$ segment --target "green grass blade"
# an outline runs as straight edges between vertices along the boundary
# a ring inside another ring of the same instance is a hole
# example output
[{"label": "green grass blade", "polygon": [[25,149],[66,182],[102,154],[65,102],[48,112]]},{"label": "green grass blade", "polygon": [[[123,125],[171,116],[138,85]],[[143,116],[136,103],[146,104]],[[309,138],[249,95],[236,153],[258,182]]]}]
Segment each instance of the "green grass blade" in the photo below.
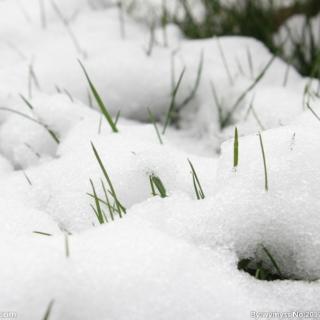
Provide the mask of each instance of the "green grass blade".
[{"label": "green grass blade", "polygon": [[200,84],[203,71],[204,61],[204,51],[202,50],[200,55],[200,59],[197,71],[197,75],[196,79],[195,84],[190,94],[180,105],[176,107],[176,110],[179,111],[184,107],[191,101],[193,100],[198,90]]},{"label": "green grass blade", "polygon": [[268,250],[263,246],[262,245],[263,250],[267,255],[273,265],[277,271],[280,277],[281,276],[282,278],[282,274],[280,269],[276,261]]},{"label": "green grass blade", "polygon": [[92,148],[95,156],[97,160],[105,178],[106,179],[110,189],[110,192],[112,196],[116,202],[117,209],[119,214],[120,218],[122,218],[122,213],[126,213],[126,209],[121,205],[118,199],[114,188],[110,178],[108,174],[100,157],[98,152],[92,142],[91,144]]},{"label": "green grass blade", "polygon": [[266,160],[265,152],[263,144],[262,136],[260,132],[259,133],[259,138],[261,150],[263,161],[264,168],[265,184],[265,190],[267,191],[269,190],[268,179],[267,167]]},{"label": "green grass blade", "polygon": [[229,122],[229,121],[234,113],[236,111],[240,104],[245,98],[250,91],[254,89],[264,76],[274,61],[276,57],[277,56],[273,56],[268,62],[266,65],[254,81],[240,96],[236,101],[229,112],[228,112],[226,116],[223,120],[222,123],[222,127],[225,127]]},{"label": "green grass blade", "polygon": [[32,233],[41,235],[46,236],[51,236],[53,235],[45,232],[37,231],[33,231]]},{"label": "green grass blade", "polygon": [[150,185],[151,189],[151,193],[154,197],[155,196],[157,195],[155,189],[153,181],[151,176],[149,176]]},{"label": "green grass blade", "polygon": [[43,316],[42,320],[49,320],[50,318],[51,313],[54,302],[54,300],[51,300],[48,306],[44,316]]},{"label": "green grass blade", "polygon": [[30,102],[21,94],[19,95],[22,100],[27,106],[30,110],[33,110],[34,109]]},{"label": "green grass blade", "polygon": [[234,142],[234,162],[233,164],[234,168],[237,168],[239,163],[239,146],[238,131],[237,127],[235,127]]},{"label": "green grass blade", "polygon": [[56,134],[53,130],[49,129],[50,128],[46,125],[44,125],[44,127],[55,142],[58,144],[60,143],[60,141]]},{"label": "green grass blade", "polygon": [[98,197],[92,180],[90,178],[90,183],[92,188],[93,196],[95,203],[94,211],[100,224],[104,224],[105,223],[104,218],[100,204],[99,198]]},{"label": "green grass blade", "polygon": [[198,189],[196,182],[195,176],[192,174],[193,184],[197,199],[198,200],[200,200],[201,199]]},{"label": "green grass blade", "polygon": [[177,94],[184,76],[186,69],[187,68],[184,68],[181,73],[178,81],[172,93],[172,96],[170,106],[166,116],[165,122],[162,133],[164,135],[168,126],[170,123],[171,122],[175,107],[175,102]]},{"label": "green grass blade", "polygon": [[[112,221],[114,221],[114,213],[113,215],[114,210],[113,210],[109,200],[108,193],[106,189],[105,185],[102,179],[101,178],[101,183],[103,191],[105,196],[107,208],[108,208],[110,216]],[[108,220],[106,216],[105,217],[106,222],[108,222]]]},{"label": "green grass blade", "polygon": [[220,39],[218,38],[216,38],[217,40],[218,47],[220,55],[222,59],[222,61],[226,71],[230,84],[232,85],[234,84],[230,70],[228,64],[226,57],[224,53],[224,51],[220,42]]},{"label": "green grass blade", "polygon": [[69,239],[69,238],[68,234],[65,234],[65,252],[66,258],[69,258],[70,256]]},{"label": "green grass blade", "polygon": [[205,194],[204,193],[199,179],[195,169],[193,165],[189,159],[188,158],[188,162],[192,171],[191,174],[192,174],[193,182],[194,187],[196,195],[198,200],[204,199],[205,198]]},{"label": "green grass blade", "polygon": [[117,125],[120,118],[121,112],[120,110],[119,110],[116,115],[114,122],[115,125]]},{"label": "green grass blade", "polygon": [[160,132],[157,125],[156,120],[153,114],[149,108],[147,108],[149,116],[149,118],[152,123],[154,127],[159,141],[161,145],[163,144],[163,140],[162,140]]},{"label": "green grass blade", "polygon": [[214,101],[216,105],[218,112],[219,122],[220,126],[222,126],[223,118],[222,116],[223,112],[223,108],[221,102],[219,100],[216,88],[215,87],[214,83],[211,79],[210,84],[212,93]]},{"label": "green grass blade", "polygon": [[320,121],[320,117],[311,107],[309,103],[306,103],[307,108],[308,108],[318,121]]},{"label": "green grass blade", "polygon": [[166,190],[160,178],[154,175],[152,175],[151,178],[152,182],[154,186],[158,191],[160,195],[161,199],[162,198],[168,197],[167,196]]},{"label": "green grass blade", "polygon": [[61,143],[57,136],[49,127],[38,120],[33,118],[32,117],[21,112],[16,110],[4,107],[0,107],[0,110],[10,112],[12,113],[20,116],[41,126],[42,127],[47,131],[57,144]]},{"label": "green grass blade", "polygon": [[28,175],[27,175],[25,171],[22,171],[25,178],[29,185],[32,186],[32,182]]},{"label": "green grass blade", "polygon": [[92,93],[102,113],[110,126],[113,132],[115,133],[119,132],[117,127],[113,120],[104,103],[98,92],[95,87],[90,78],[84,66],[80,60],[78,60],[79,63],[84,73]]}]

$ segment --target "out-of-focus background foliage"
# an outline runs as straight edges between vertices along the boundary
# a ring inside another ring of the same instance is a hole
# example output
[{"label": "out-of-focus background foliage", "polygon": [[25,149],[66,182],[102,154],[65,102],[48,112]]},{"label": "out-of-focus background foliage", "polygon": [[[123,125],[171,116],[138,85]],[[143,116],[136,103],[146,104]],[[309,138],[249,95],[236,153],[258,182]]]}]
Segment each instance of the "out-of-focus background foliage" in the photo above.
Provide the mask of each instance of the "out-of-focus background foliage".
[{"label": "out-of-focus background foliage", "polygon": [[319,66],[318,60],[320,44],[319,34],[320,30],[320,19],[316,19],[320,11],[320,0],[237,0],[198,0],[203,3],[204,13],[201,19],[198,19],[193,11],[189,0],[181,0],[181,5],[185,14],[177,14],[169,15],[165,9],[163,13],[163,23],[172,21],[179,25],[186,35],[191,38],[205,38],[214,36],[229,35],[236,35],[253,37],[261,41],[275,54],[283,58],[290,63],[295,65],[299,72],[306,76],[319,77]]}]

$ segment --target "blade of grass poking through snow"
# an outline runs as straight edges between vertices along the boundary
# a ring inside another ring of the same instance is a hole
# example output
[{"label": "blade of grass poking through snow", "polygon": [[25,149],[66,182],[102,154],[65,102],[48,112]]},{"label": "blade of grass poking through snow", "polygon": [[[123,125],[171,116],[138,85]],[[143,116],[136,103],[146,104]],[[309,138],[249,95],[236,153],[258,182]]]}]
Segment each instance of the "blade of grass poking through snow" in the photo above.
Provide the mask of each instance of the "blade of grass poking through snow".
[{"label": "blade of grass poking through snow", "polygon": [[42,320],[49,320],[50,318],[50,316],[54,302],[54,300],[51,300],[46,310],[44,317],[43,316]]},{"label": "blade of grass poking through snow", "polygon": [[288,82],[290,69],[291,68],[291,64],[289,63],[287,63],[287,64],[284,77],[283,83],[283,87],[286,87]]},{"label": "blade of grass poking through snow", "polygon": [[4,107],[0,107],[0,110],[10,112],[20,116],[41,126],[47,131],[57,144],[61,143],[60,142],[57,136],[48,126],[36,119],[35,119],[28,115],[18,111],[8,108]]},{"label": "blade of grass poking through snow", "polygon": [[253,65],[253,61],[251,52],[250,47],[246,47],[246,52],[248,63],[249,68],[251,77],[255,76],[254,75]]},{"label": "blade of grass poking through snow", "polygon": [[84,73],[88,83],[91,91],[97,103],[100,110],[104,116],[111,128],[114,133],[118,133],[118,129],[112,118],[105,105],[103,101],[95,87],[90,78],[84,66],[80,60],[78,60],[79,63]]},{"label": "blade of grass poking through snow", "polygon": [[28,69],[28,97],[31,98],[32,98],[32,84],[34,83],[37,89],[40,89],[40,85],[37,77],[33,67],[33,61],[32,61],[29,66]]},{"label": "blade of grass poking through snow", "polygon": [[121,0],[119,0],[117,3],[119,15],[120,30],[121,38],[124,39],[126,38],[125,18],[124,14],[123,1]]},{"label": "blade of grass poking through snow", "polygon": [[120,110],[119,110],[116,115],[114,122],[115,125],[117,125],[120,118],[121,112]]},{"label": "blade of grass poking through snow", "polygon": [[197,199],[200,200],[205,198],[205,194],[204,193],[201,184],[194,167],[190,160],[188,158],[188,161],[192,171],[191,174],[192,174],[193,184]]},{"label": "blade of grass poking through snow", "polygon": [[160,178],[158,177],[153,174],[150,176],[150,180],[152,192],[153,195],[156,195],[156,189],[157,189],[161,198],[163,198],[167,197],[166,189],[165,188]]},{"label": "blade of grass poking through snow", "polygon": [[222,127],[224,127],[229,123],[230,119],[239,106],[240,104],[245,98],[248,93],[255,88],[255,86],[259,83],[266,73],[268,69],[269,69],[276,57],[277,56],[273,56],[268,62],[252,84],[244,91],[236,101],[229,111],[226,116],[223,120],[222,123]]},{"label": "blade of grass poking through snow", "polygon": [[306,103],[307,108],[308,108],[318,121],[320,121],[320,117],[319,116],[311,107],[309,103]]},{"label": "blade of grass poking through snow", "polygon": [[180,105],[176,107],[176,110],[179,111],[184,107],[191,101],[193,100],[198,90],[200,83],[202,75],[204,62],[204,51],[202,50],[200,55],[200,59],[197,71],[197,75],[196,79],[195,84],[190,94]]},{"label": "blade of grass poking through snow", "polygon": [[21,94],[19,94],[19,95],[22,100],[27,106],[30,110],[33,110],[33,107],[29,101]]},{"label": "blade of grass poking through snow", "polygon": [[181,84],[183,78],[186,70],[186,68],[184,68],[181,73],[178,81],[172,93],[171,101],[169,109],[166,116],[164,127],[162,133],[164,135],[168,126],[170,123],[172,119],[174,112],[175,106],[175,102],[177,94]]},{"label": "blade of grass poking through snow", "polygon": [[219,100],[217,92],[213,81],[211,79],[210,84],[214,100],[215,103],[218,111],[219,123],[221,127],[222,124],[222,120],[223,122],[222,116],[222,112],[223,108],[221,102]]},{"label": "blade of grass poking through snow", "polygon": [[110,189],[109,193],[113,198],[115,201],[116,210],[118,213],[120,218],[122,218],[124,213],[125,214],[126,214],[126,210],[124,206],[119,201],[112,183],[110,178],[108,174],[100,157],[98,152],[92,142],[91,145],[95,156],[99,164],[101,170],[107,182]]},{"label": "blade of grass poking through snow", "polygon": [[162,140],[160,132],[157,125],[155,117],[149,108],[147,108],[149,116],[149,118],[152,123],[154,127],[158,138],[161,145],[163,144],[163,140]]},{"label": "blade of grass poking through snow", "polygon": [[264,169],[265,185],[265,190],[267,191],[269,190],[268,179],[267,167],[266,160],[265,152],[263,144],[262,136],[260,132],[258,133],[259,137],[261,150],[263,161]]},{"label": "blade of grass poking through snow", "polygon": [[234,168],[237,168],[239,163],[239,146],[238,131],[237,127],[235,127],[234,140],[234,159],[233,164]]},{"label": "blade of grass poking through snow", "polygon": [[231,85],[235,84],[233,82],[233,81],[229,67],[225,56],[224,51],[221,45],[220,40],[219,38],[216,38],[217,40],[218,47],[220,55],[222,59],[223,64],[225,68],[227,75]]},{"label": "blade of grass poking through snow", "polygon": [[51,236],[53,235],[45,232],[37,231],[33,231],[32,233],[41,235],[46,236]]},{"label": "blade of grass poking through snow", "polygon": [[155,189],[154,184],[152,178],[152,176],[149,176],[149,178],[151,189],[151,193],[154,197],[155,196],[157,195]]},{"label": "blade of grass poking through snow", "polygon": [[263,245],[262,247],[263,251],[264,251],[277,271],[280,277],[282,277],[282,274],[280,269],[277,263],[276,262],[276,261],[268,250]]},{"label": "blade of grass poking through snow", "polygon": [[150,33],[148,47],[146,50],[146,54],[147,56],[151,56],[153,49],[155,45],[155,34],[156,22],[154,18],[150,25],[149,30],[150,28]]},{"label": "blade of grass poking through snow", "polygon": [[28,176],[25,172],[26,171],[22,171],[25,178],[29,185],[32,186],[32,182]]},{"label": "blade of grass poking through snow", "polygon": [[69,258],[70,256],[69,239],[69,238],[68,234],[66,234],[64,235],[65,243],[65,252],[66,258]]},{"label": "blade of grass poking through snow", "polygon": [[[110,215],[112,221],[114,221],[114,215],[115,209],[115,205],[113,206],[111,206],[111,204],[109,200],[108,192],[107,191],[104,183],[103,180],[101,180],[101,184],[104,192],[105,198],[106,202],[105,200],[105,205],[106,205],[109,211]],[[106,222],[108,222],[107,218],[105,218],[106,220]]]},{"label": "blade of grass poking through snow", "polygon": [[[60,141],[54,131],[52,130],[46,125],[39,121],[38,121],[40,125],[41,125],[46,129],[49,134],[54,140],[58,145],[60,142]],[[34,110],[34,108],[32,104],[24,97],[21,94],[21,97],[23,101],[27,105],[29,109]]]},{"label": "blade of grass poking through snow", "polygon": [[104,224],[106,222],[104,218],[104,215],[101,208],[99,199],[98,198],[94,185],[92,180],[90,178],[90,183],[92,188],[93,196],[95,203],[95,207],[92,206],[93,211],[94,211],[98,220],[100,224]]},{"label": "blade of grass poking through snow", "polygon": [[62,12],[58,6],[54,1],[55,0],[51,0],[51,4],[53,9],[60,20],[64,26],[76,49],[78,53],[82,55],[82,57],[86,58],[86,52],[83,50],[82,49],[77,38],[70,25],[70,20],[69,20],[66,18],[64,16]]}]

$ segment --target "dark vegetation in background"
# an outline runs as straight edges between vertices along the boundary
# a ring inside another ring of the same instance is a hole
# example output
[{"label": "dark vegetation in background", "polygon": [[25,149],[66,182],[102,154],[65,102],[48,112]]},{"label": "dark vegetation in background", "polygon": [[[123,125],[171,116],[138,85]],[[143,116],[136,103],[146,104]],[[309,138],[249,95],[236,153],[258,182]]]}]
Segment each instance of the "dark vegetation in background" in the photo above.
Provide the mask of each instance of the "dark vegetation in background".
[{"label": "dark vegetation in background", "polygon": [[[294,65],[300,73],[306,76],[319,77],[318,66],[318,58],[320,50],[320,44],[315,42],[315,35],[311,28],[310,19],[320,12],[320,0],[297,0],[290,6],[279,8],[279,0],[269,0],[269,2],[254,0],[245,0],[235,1],[235,5],[225,5],[219,0],[201,0],[205,8],[205,17],[202,22],[197,21],[193,13],[187,0],[180,0],[183,8],[186,14],[183,20],[176,16],[172,18],[173,22],[179,25],[188,38],[206,38],[214,36],[235,35],[252,37],[257,39],[264,43],[274,54],[278,55]],[[284,56],[282,45],[276,44],[274,40],[274,35],[279,29],[288,19],[297,14],[301,14],[305,16],[305,21],[300,38],[296,39],[296,35],[289,34],[290,39],[294,45],[294,49],[291,56]]]}]

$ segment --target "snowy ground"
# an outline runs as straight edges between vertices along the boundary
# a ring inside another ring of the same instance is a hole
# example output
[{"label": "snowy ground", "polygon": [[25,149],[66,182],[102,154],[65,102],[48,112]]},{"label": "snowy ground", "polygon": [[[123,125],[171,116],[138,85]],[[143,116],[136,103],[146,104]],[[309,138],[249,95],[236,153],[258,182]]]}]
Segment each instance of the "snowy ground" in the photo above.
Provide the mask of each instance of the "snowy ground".
[{"label": "snowy ground", "polygon": [[[120,12],[110,1],[94,0],[43,1],[44,11],[36,0],[1,0],[0,6],[0,256],[2,263],[0,271],[0,312],[15,311],[20,319],[42,319],[52,301],[51,319],[117,319],[189,319],[195,320],[250,319],[250,311],[319,311],[320,285],[317,280],[320,276],[320,192],[319,183],[320,161],[320,123],[306,107],[307,101],[314,112],[320,112],[320,104],[316,97],[318,84],[316,80],[302,78],[294,69],[279,59],[274,60],[260,81],[240,102],[230,119],[230,125],[222,130],[219,113],[226,117],[239,98],[255,81],[272,57],[263,45],[252,39],[235,37],[192,41],[186,40],[175,26],[168,26],[165,34],[161,27],[151,33],[145,14],[134,8],[131,16]],[[100,198],[104,196],[99,182],[103,175],[90,144],[95,146],[109,174],[118,198],[127,210],[127,214],[111,223],[100,225],[90,205],[94,202],[87,193],[91,193],[90,178],[94,183]],[[236,267],[240,259],[258,256],[268,262],[261,249],[262,244],[272,253],[284,275],[301,281],[259,281]],[[172,97],[172,90],[185,69],[175,104],[180,106],[195,88],[202,56],[203,68],[196,93],[181,110],[177,124],[169,127],[160,144],[154,126],[150,123],[147,108],[155,115],[161,132]],[[113,133],[99,112],[77,59],[81,60],[112,115],[120,111],[119,133]],[[151,174],[160,177],[168,193],[166,198],[152,197],[149,179]],[[188,159],[193,163],[206,198],[197,200]],[[239,132],[239,165],[233,169],[234,146],[233,137],[235,124]],[[267,165],[268,187],[266,192],[263,158],[258,134],[261,130]],[[161,9],[161,1],[145,1],[156,13]],[[21,98],[22,94],[33,105],[31,110]],[[55,133],[58,143],[48,129]],[[51,234],[47,236],[33,231]]]}]

